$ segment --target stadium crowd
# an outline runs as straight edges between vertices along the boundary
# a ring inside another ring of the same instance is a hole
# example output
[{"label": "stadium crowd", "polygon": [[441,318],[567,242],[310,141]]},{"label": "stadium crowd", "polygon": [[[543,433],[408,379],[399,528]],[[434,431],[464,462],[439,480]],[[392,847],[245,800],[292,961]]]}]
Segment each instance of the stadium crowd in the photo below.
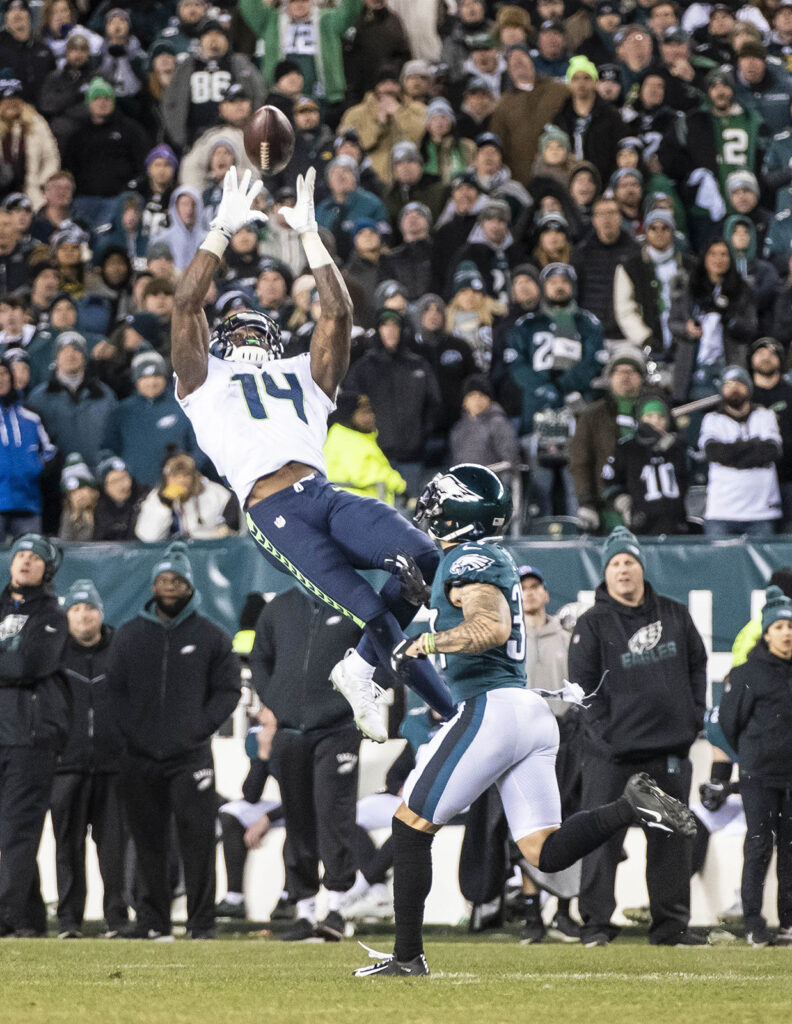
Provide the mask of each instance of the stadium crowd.
[{"label": "stadium crowd", "polygon": [[786,377],[790,340],[792,6],[770,0],[741,5],[542,0],[535,3],[437,2],[255,0],[209,7],[204,0],[148,1],[122,9],[105,3],[13,0],[4,5],[0,49],[0,399],[2,403],[0,513],[3,535],[13,538],[33,525],[67,540],[218,536],[239,529],[239,511],[198,449],[170,386],[169,339],[175,282],[201,242],[230,166],[253,169],[241,140],[249,114],[266,100],[293,121],[295,156],[256,202],[269,218],[236,231],[211,290],[207,312],[212,324],[239,307],[264,310],[278,321],[292,355],[307,350],[319,305],[301,246],[280,211],[294,204],[296,175],[317,169],[317,220],[342,269],[356,308],[352,358],[328,451],[333,478],[392,500],[409,501],[436,467],[460,461],[482,462],[523,485],[523,529],[538,517],[571,517],[580,530],[604,533],[620,522],[642,533],[762,534],[786,529],[792,521],[792,417]]},{"label": "stadium crowd", "polygon": [[[205,236],[231,165],[258,173],[245,152],[242,129],[263,102],[277,106],[295,126],[295,156],[257,201],[268,222],[252,221],[234,234],[206,301],[211,325],[237,309],[263,310],[278,322],[291,356],[308,350],[319,301],[298,236],[281,214],[296,201],[296,175],[317,169],[316,217],[355,301],[352,358],[325,446],[330,479],[393,503],[414,500],[435,469],[468,460],[492,467],[525,494],[518,526],[549,516],[602,536],[623,525],[638,534],[768,535],[792,527],[792,383],[786,379],[792,330],[792,6],[787,0],[682,5],[668,0],[436,0],[241,1],[145,0],[116,8],[107,0],[10,0],[1,7],[0,70],[0,542],[33,532],[67,541],[206,539],[242,531],[240,508],[200,449],[173,392],[169,356],[175,284]],[[129,826],[143,848],[145,933],[169,935],[165,811],[189,776],[210,779],[209,737],[234,703],[226,665],[208,686],[218,688],[188,737],[140,738],[140,750],[121,765],[118,791],[95,800],[125,800]],[[350,838],[320,821],[318,838],[301,836],[287,870],[293,900],[309,900],[318,858],[333,863],[339,891],[377,898],[389,864],[361,837],[353,859]],[[215,805],[196,796],[195,814],[177,815],[194,938],[212,934],[213,869],[207,868]],[[70,805],[80,787],[63,777],[54,788],[62,847],[62,932],[80,932],[83,890],[75,871],[91,810]],[[153,594],[172,611],[132,620],[153,650],[170,628],[194,628],[189,564],[178,551],[152,578]],[[107,929],[119,933],[126,916],[116,831],[105,839]],[[696,707],[661,752],[674,777],[698,727],[701,666],[690,663]],[[254,824],[227,811],[221,815],[231,878],[239,879]],[[98,656],[109,643],[101,619],[70,627],[77,676],[92,678],[79,645]],[[299,766],[294,798],[317,784],[311,773],[328,751],[279,740],[274,748]],[[42,931],[33,877],[16,896],[8,932]],[[316,728],[343,732],[340,755],[356,758],[350,721],[331,705],[317,709]],[[750,927],[761,945],[760,882],[769,854],[766,840],[754,854]],[[590,938],[607,943],[610,893],[600,877]],[[682,883],[660,872],[651,912],[663,911]],[[533,624],[566,651],[562,629],[544,618],[541,594]],[[66,602],[102,612],[100,596],[82,586]],[[262,693],[271,679],[276,636],[258,661]],[[171,772],[159,764],[169,743],[192,754]],[[229,652],[211,631],[199,638],[221,666]],[[252,760],[267,761],[272,738],[267,721]],[[41,766],[36,815],[56,770]],[[539,898],[526,880],[523,911],[534,920]],[[326,938],[338,931],[340,896],[324,923]],[[766,629],[789,617],[783,594]],[[426,715],[413,745],[419,746],[436,724]],[[139,782],[160,813],[145,815]],[[224,909],[241,906],[240,883]]]}]

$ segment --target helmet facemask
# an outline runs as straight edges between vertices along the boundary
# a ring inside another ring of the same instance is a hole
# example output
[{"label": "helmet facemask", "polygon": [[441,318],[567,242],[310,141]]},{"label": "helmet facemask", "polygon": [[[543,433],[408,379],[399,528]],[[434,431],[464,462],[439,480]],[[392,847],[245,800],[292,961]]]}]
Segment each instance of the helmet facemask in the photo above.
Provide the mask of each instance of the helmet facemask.
[{"label": "helmet facemask", "polygon": [[283,358],[284,350],[279,327],[272,318],[263,313],[251,311],[234,312],[222,321],[210,337],[210,353],[227,361],[248,363],[259,366],[269,361]]}]

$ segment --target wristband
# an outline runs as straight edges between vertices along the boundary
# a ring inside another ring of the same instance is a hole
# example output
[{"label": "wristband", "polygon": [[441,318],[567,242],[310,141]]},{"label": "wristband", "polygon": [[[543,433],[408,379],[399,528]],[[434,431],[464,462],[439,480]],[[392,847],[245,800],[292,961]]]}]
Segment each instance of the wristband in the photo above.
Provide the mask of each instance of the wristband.
[{"label": "wristband", "polygon": [[229,239],[223,231],[218,228],[212,228],[207,235],[204,241],[200,246],[200,250],[214,255],[218,260],[222,260],[229,243]]},{"label": "wristband", "polygon": [[435,634],[431,633],[424,633],[422,636],[422,648],[424,653],[428,655],[432,655],[436,654],[436,643]]},{"label": "wristband", "polygon": [[307,260],[311,269],[316,269],[334,263],[330,255],[316,230],[308,230],[301,234],[301,239]]}]

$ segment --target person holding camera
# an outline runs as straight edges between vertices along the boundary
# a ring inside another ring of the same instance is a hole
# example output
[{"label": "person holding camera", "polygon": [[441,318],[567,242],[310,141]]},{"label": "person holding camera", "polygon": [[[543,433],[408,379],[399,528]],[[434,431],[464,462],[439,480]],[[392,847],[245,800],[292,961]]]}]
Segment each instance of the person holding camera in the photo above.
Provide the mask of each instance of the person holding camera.
[{"label": "person holding camera", "polygon": [[566,469],[568,441],[573,421],[568,405],[576,399],[588,401],[592,396],[592,382],[599,372],[598,352],[605,346],[602,326],[595,316],[578,305],[576,296],[577,278],[575,270],[566,263],[549,263],[540,274],[541,297],[538,309],[519,318],[509,332],[503,354],[504,372],[522,396],[520,433],[527,441],[540,514],[551,514],[555,472],[559,468],[565,477],[567,511],[574,512],[574,491]]},{"label": "person holding camera", "polygon": [[[792,724],[792,707],[789,697],[792,680],[792,602],[779,587],[769,586],[766,592],[766,602],[762,614],[762,637],[744,664],[733,669],[720,704],[719,719],[726,740],[737,752],[740,768],[740,788],[747,824],[741,890],[746,938],[751,946],[762,947],[773,944],[792,946],[792,752],[788,741]],[[776,844],[778,888],[777,905],[780,929],[774,942],[762,912],[764,880]]]},{"label": "person holding camera", "polygon": [[58,753],[65,747],[70,717],[69,694],[60,672],[69,629],[51,584],[60,562],[60,552],[42,535],[28,532],[17,539],[11,549],[10,579],[0,596],[0,936],[42,936],[46,934],[46,911],[41,895],[36,857],[49,804]]}]

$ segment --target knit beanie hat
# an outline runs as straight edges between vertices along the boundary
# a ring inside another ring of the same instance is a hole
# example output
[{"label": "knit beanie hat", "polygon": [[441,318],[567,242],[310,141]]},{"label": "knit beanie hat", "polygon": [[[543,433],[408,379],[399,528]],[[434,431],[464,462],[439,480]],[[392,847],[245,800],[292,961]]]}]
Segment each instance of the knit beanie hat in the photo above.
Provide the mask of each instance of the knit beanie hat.
[{"label": "knit beanie hat", "polygon": [[455,294],[464,289],[468,288],[481,292],[485,291],[484,283],[476,264],[471,260],[463,260],[458,266],[453,277],[453,289]]},{"label": "knit beanie hat", "polygon": [[110,472],[124,470],[129,471],[127,464],[121,457],[107,450],[104,450],[99,453],[99,460],[97,466],[97,478],[102,486]]},{"label": "knit beanie hat", "polygon": [[447,117],[453,125],[456,123],[456,116],[450,103],[444,97],[437,97],[428,104],[426,112],[426,123],[434,116],[439,115]]},{"label": "knit beanie hat", "polygon": [[735,364],[731,364],[725,368],[721,376],[720,389],[722,395],[724,385],[729,382],[733,381],[737,381],[745,385],[750,395],[753,393],[753,383],[749,374],[743,367]]},{"label": "knit beanie hat", "polygon": [[85,100],[86,104],[90,104],[94,99],[102,97],[115,99],[115,91],[112,85],[103,78],[99,76],[95,76],[89,83],[85,93]]},{"label": "knit beanie hat", "polygon": [[179,161],[174,151],[169,145],[163,143],[156,146],[150,150],[145,159],[145,166],[147,171],[155,159],[164,159],[170,163],[174,170],[178,169]]},{"label": "knit beanie hat", "polygon": [[151,579],[152,585],[160,574],[167,572],[172,572],[180,576],[188,582],[194,588],[193,574],[187,547],[182,541],[173,541],[152,569]]},{"label": "knit beanie hat", "polygon": [[15,540],[11,548],[10,554],[12,562],[16,554],[22,551],[30,551],[46,563],[52,562],[55,551],[53,546],[43,535],[36,533],[26,533]]},{"label": "knit beanie hat", "polygon": [[645,415],[654,413],[662,415],[668,420],[670,419],[669,409],[666,403],[659,397],[650,397],[638,405],[637,412],[638,419]]},{"label": "knit beanie hat", "polygon": [[566,82],[569,83],[574,75],[580,71],[590,76],[596,82],[600,78],[596,67],[588,58],[579,54],[572,57],[568,64],[566,74]]},{"label": "knit beanie hat", "polygon": [[87,604],[92,606],[103,614],[104,610],[103,602],[93,581],[87,578],[75,581],[69,588],[64,598],[64,611],[78,604]]},{"label": "knit beanie hat", "polygon": [[792,600],[786,596],[779,586],[769,586],[765,592],[766,602],[762,611],[761,620],[762,634],[766,632],[770,625],[781,619],[792,620]]},{"label": "knit beanie hat", "polygon": [[622,364],[632,365],[643,377],[646,373],[646,360],[643,352],[638,346],[627,343],[618,344],[613,347],[611,357],[606,366],[606,373],[609,378],[616,367]]},{"label": "knit beanie hat", "polygon": [[166,365],[164,360],[158,353],[151,351],[147,351],[135,356],[131,364],[132,378],[135,382],[143,377],[150,376],[159,376],[166,377]]},{"label": "knit beanie hat", "polygon": [[568,134],[557,126],[550,124],[545,125],[538,144],[540,155],[544,155],[545,149],[550,142],[556,142],[563,146],[569,154],[571,150],[571,143]]},{"label": "knit beanie hat", "polygon": [[67,456],[61,476],[61,488],[64,493],[70,492],[82,487],[89,487],[99,490],[96,480],[83,457],[80,453],[72,452]]},{"label": "knit beanie hat", "polygon": [[636,536],[623,526],[616,526],[605,541],[602,554],[602,567],[603,573],[612,559],[619,554],[628,554],[637,560],[643,569],[645,569],[644,558]]}]

